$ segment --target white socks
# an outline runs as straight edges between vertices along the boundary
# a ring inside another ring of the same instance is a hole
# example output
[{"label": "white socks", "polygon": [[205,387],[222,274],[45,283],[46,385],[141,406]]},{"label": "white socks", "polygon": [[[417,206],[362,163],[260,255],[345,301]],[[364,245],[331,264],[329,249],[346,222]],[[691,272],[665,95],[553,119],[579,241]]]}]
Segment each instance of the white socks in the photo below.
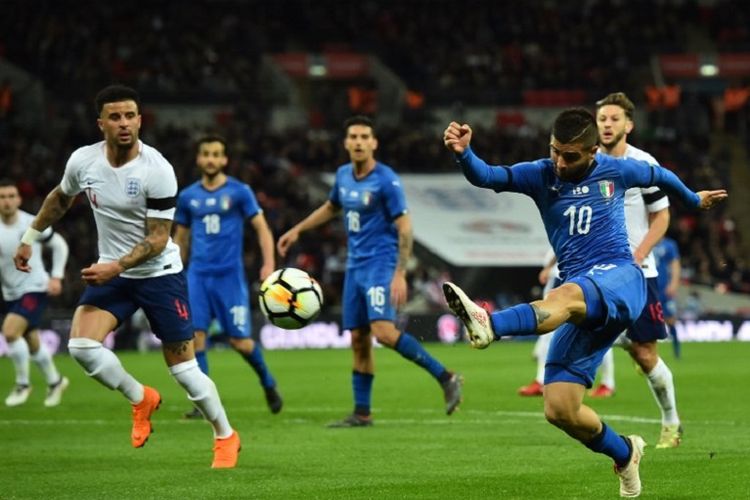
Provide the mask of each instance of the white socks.
[{"label": "white socks", "polygon": [[16,375],[16,385],[30,385],[29,374],[29,366],[30,354],[27,342],[23,337],[19,337],[15,341],[7,341],[9,356],[13,363]]},{"label": "white socks", "polygon": [[197,361],[193,359],[169,367],[170,372],[178,383],[187,391],[188,397],[199,409],[211,424],[214,430],[214,436],[221,439],[229,437],[233,432],[222,404],[216,387],[213,381],[199,369]]},{"label": "white socks", "polygon": [[52,357],[46,347],[40,340],[39,347],[36,353],[32,354],[31,358],[39,368],[43,374],[48,387],[61,382],[61,377],[53,361]]},{"label": "white socks", "polygon": [[647,374],[647,378],[649,386],[659,406],[662,413],[662,425],[672,425],[679,424],[680,420],[676,408],[676,398],[673,380],[673,376],[671,371],[660,357],[659,360],[651,372]]},{"label": "white socks", "polygon": [[615,389],[615,374],[613,350],[610,348],[605,355],[602,362],[600,369],[600,383],[604,385],[613,390]]},{"label": "white socks", "polygon": [[[83,367],[87,374],[110,389],[116,389],[123,393],[131,403],[136,404],[142,401],[144,396],[143,385],[138,382],[129,374],[125,370],[116,355],[111,351],[103,347],[101,343],[88,338],[72,338],[67,345],[72,357]],[[211,379],[200,371],[196,359],[188,360],[168,368],[170,372],[178,383],[187,391],[188,397],[201,411],[213,427],[215,438],[228,438],[233,432],[221,402],[215,385]]]},{"label": "white socks", "polygon": [[87,374],[110,389],[118,389],[133,405],[142,401],[144,397],[144,390],[142,385],[126,372],[116,355],[111,351],[103,347],[101,343],[87,338],[71,338],[68,343],[68,348],[71,355],[84,369]]}]

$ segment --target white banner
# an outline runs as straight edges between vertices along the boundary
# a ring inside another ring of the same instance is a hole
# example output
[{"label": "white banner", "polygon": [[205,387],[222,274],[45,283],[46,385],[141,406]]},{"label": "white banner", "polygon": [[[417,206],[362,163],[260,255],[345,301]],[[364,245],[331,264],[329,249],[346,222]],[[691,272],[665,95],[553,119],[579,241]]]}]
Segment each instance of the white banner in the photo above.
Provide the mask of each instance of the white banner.
[{"label": "white banner", "polygon": [[462,174],[402,174],[401,176],[413,221],[415,237],[418,242],[451,264],[456,266],[537,267],[542,266],[549,244],[539,213],[532,199],[524,195],[512,193],[498,193],[471,185]]},{"label": "white banner", "polygon": [[[471,185],[461,173],[453,174],[400,174],[413,222],[415,240],[452,265],[474,267],[542,267],[549,244],[539,213],[531,197],[514,193],[499,193]],[[334,174],[324,174],[322,178],[330,186],[334,181]]]}]

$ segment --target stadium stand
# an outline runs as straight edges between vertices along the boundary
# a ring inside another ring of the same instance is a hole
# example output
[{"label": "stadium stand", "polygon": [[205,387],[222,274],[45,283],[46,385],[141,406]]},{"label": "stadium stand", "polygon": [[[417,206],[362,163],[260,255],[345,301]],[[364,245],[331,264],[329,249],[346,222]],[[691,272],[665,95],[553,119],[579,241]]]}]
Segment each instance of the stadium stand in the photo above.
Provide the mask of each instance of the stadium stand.
[{"label": "stadium stand", "polygon": [[[143,140],[158,146],[176,168],[181,186],[195,179],[192,145],[195,135],[209,128],[186,119],[165,122],[157,105],[226,105],[212,116],[210,127],[228,137],[232,161],[227,172],[253,185],[277,237],[326,195],[324,185],[310,180],[343,161],[338,128],[342,118],[366,105],[377,114],[379,101],[371,74],[357,74],[350,78],[293,81],[303,96],[305,123],[281,127],[272,125],[274,106],[290,98],[268,84],[267,55],[352,53],[369,54],[394,73],[406,90],[399,120],[381,127],[379,159],[404,172],[452,171],[454,167],[435,130],[443,125],[436,110],[448,108],[458,116],[472,106],[504,109],[477,134],[474,146],[489,161],[508,162],[547,154],[548,129],[528,121],[519,109],[587,105],[613,90],[624,90],[650,112],[640,121],[636,142],[693,186],[736,188],[736,176],[746,176],[747,99],[741,77],[702,86],[687,78],[655,82],[651,54],[680,54],[699,49],[750,50],[750,5],[734,2],[730,13],[722,0],[700,4],[695,2],[593,1],[580,8],[571,3],[525,2],[522,10],[513,2],[468,2],[459,21],[449,10],[423,7],[423,2],[351,3],[323,0],[315,3],[238,1],[160,2],[144,5],[135,17],[129,5],[91,3],[84,9],[67,9],[67,2],[46,2],[0,19],[0,171],[19,182],[26,210],[35,211],[45,193],[59,181],[65,159],[75,147],[98,137],[91,105],[86,100],[100,87],[115,80],[138,88],[145,102]],[[700,215],[674,207],[671,234],[679,241],[687,282],[750,294],[750,268],[746,259],[748,221],[730,204],[716,212]],[[323,278],[327,297],[338,300],[343,232],[335,225],[298,247],[294,263]],[[88,209],[80,202],[58,227],[72,245],[65,301],[71,307],[81,288],[76,271],[96,258]],[[414,272],[420,288],[441,270],[424,264]],[[246,256],[249,273],[255,276],[260,258],[252,250]],[[662,89],[675,89],[677,105],[664,103]],[[726,88],[733,89],[728,110],[717,105]]]}]

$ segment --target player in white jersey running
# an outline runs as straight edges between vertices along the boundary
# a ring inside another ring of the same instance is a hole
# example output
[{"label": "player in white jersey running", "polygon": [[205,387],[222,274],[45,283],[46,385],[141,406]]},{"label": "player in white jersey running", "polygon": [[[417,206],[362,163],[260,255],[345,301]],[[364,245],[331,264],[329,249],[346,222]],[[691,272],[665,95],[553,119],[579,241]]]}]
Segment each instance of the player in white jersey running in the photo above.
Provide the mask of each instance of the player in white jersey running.
[{"label": "player in white jersey running", "polygon": [[[24,232],[33,219],[32,215],[20,209],[21,199],[17,186],[6,178],[0,182],[0,283],[2,287],[2,298],[5,303],[5,315],[2,325],[2,333],[7,343],[9,356],[14,366],[16,378],[14,387],[5,400],[6,406],[20,406],[28,400],[32,388],[29,375],[30,360],[34,361],[41,371],[48,386],[44,406],[51,407],[59,405],[64,392],[70,381],[59,373],[50,353],[40,340],[38,327],[47,304],[48,296],[59,296],[62,290],[62,281],[69,248],[63,237],[48,228],[36,243],[31,263],[33,269],[29,277],[16,270],[12,257]],[[42,244],[52,251],[51,277],[44,268],[41,250]]]},{"label": "player in white jersey running", "polygon": [[161,339],[164,358],[175,381],[186,390],[188,397],[202,412],[214,430],[214,459],[211,468],[231,468],[236,466],[240,447],[240,438],[229,422],[214,382],[199,369],[194,353],[193,330],[187,296],[187,289],[178,247],[171,241],[170,232],[176,204],[177,183],[173,167],[157,150],[141,142],[138,137],[141,124],[139,98],[135,89],[113,84],[100,91],[95,100],[98,117],[97,123],[105,140],[74,151],[67,163],[61,183],[49,193],[36,217],[25,232],[14,258],[17,269],[27,272],[32,270],[33,245],[40,237],[43,231],[65,214],[79,193],[85,192],[94,213],[98,236],[99,261],[80,271],[87,285],[73,316],[68,350],[87,374],[108,388],[120,391],[131,402],[133,423],[131,437],[132,447],[143,447],[152,432],[151,417],[161,403],[161,396],[156,389],[142,384],[126,371],[117,356],[102,345],[103,339],[139,308],[143,310],[155,334]]},{"label": "player in white jersey running", "polygon": [[[638,321],[627,330],[626,336],[629,341],[627,349],[631,356],[646,376],[650,388],[662,413],[662,431],[656,448],[670,448],[679,446],[682,436],[682,429],[676,406],[675,388],[671,371],[658,354],[657,341],[668,336],[658,295],[656,262],[652,250],[665,234],[669,224],[669,203],[666,194],[655,187],[647,188],[630,188],[625,193],[625,217],[629,243],[635,260],[641,267],[648,284],[648,300]],[[618,92],[610,94],[598,102],[596,116],[600,142],[600,152],[617,157],[632,158],[656,165],[656,160],[649,154],[627,143],[627,137],[633,128],[634,105],[624,93]],[[612,354],[608,353],[610,363]]]}]

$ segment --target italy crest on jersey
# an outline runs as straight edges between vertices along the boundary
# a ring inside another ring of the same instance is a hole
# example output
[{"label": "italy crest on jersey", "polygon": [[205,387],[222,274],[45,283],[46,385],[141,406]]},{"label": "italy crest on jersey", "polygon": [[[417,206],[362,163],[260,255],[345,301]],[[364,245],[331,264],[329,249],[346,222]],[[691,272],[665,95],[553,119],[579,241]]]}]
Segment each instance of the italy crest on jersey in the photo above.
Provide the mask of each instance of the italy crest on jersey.
[{"label": "italy crest on jersey", "polygon": [[614,182],[608,180],[598,181],[599,190],[603,197],[607,198],[611,198],[614,194]]},{"label": "italy crest on jersey", "polygon": [[368,206],[371,203],[372,199],[372,195],[369,191],[365,191],[362,196],[362,202],[364,206]]},{"label": "italy crest on jersey", "polygon": [[139,178],[134,177],[130,177],[126,179],[125,194],[130,198],[135,198],[140,194],[141,190],[141,182]]},{"label": "italy crest on jersey", "polygon": [[227,195],[223,195],[220,199],[220,206],[221,210],[226,211],[230,210],[231,204],[231,197]]}]

